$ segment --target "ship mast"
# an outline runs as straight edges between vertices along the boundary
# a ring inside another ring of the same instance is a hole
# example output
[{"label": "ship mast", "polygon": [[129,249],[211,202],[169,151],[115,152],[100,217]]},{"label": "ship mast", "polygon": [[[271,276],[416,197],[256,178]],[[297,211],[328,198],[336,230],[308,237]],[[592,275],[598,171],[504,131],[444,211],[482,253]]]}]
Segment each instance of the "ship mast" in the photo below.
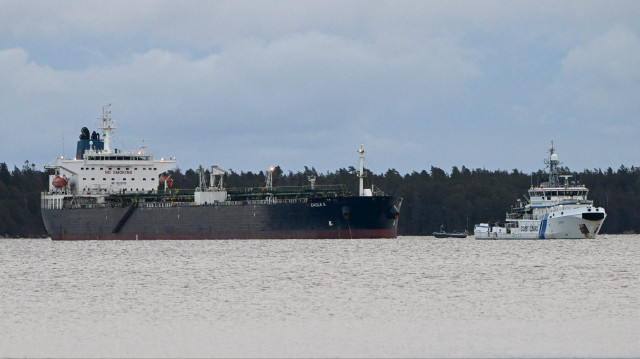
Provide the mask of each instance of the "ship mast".
[{"label": "ship mast", "polygon": [[272,165],[268,170],[266,174],[266,188],[270,190],[273,189],[273,173],[275,170],[275,169]]},{"label": "ship mast", "polygon": [[365,152],[363,148],[363,144],[361,144],[361,148],[356,151],[360,154],[359,161],[359,172],[358,176],[359,180],[359,196],[364,196],[364,185],[363,181],[365,176],[364,171],[364,154]]},{"label": "ship mast", "polygon": [[561,184],[559,183],[558,170],[558,165],[560,164],[558,155],[555,153],[555,149],[552,140],[551,145],[549,151],[550,155],[549,159],[545,159],[545,163],[549,168],[549,180],[548,187],[557,187]]},{"label": "ship mast", "polygon": [[103,106],[103,113],[101,117],[98,118],[102,120],[102,127],[100,128],[103,132],[104,145],[103,152],[106,153],[111,153],[110,144],[110,136],[112,131],[116,129],[110,116],[111,112],[109,108],[112,104],[107,104],[109,105]]}]

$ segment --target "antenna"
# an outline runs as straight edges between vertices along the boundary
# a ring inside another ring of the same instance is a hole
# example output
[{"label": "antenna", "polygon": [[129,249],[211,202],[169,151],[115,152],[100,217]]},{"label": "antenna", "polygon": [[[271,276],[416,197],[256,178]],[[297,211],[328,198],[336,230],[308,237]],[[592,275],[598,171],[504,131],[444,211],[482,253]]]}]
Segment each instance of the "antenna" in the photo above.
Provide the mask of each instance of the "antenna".
[{"label": "antenna", "polygon": [[531,172],[530,177],[530,188],[534,187],[533,186],[533,172]]}]

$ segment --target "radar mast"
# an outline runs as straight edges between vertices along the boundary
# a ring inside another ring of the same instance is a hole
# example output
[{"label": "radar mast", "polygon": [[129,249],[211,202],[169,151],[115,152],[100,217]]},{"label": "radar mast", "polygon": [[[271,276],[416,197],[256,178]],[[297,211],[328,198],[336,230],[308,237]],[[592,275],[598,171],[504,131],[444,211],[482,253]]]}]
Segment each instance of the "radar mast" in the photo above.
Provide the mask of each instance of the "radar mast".
[{"label": "radar mast", "polygon": [[545,159],[544,163],[546,164],[549,169],[549,178],[548,187],[559,187],[560,184],[558,174],[558,167],[561,163],[557,154],[555,153],[555,149],[552,140],[549,150],[549,159]]},{"label": "radar mast", "polygon": [[109,109],[112,104],[108,104],[103,107],[103,115],[98,119],[102,120],[102,127],[100,128],[103,132],[104,144],[103,153],[111,153],[110,142],[111,132],[116,129],[116,127],[112,120],[110,116],[111,112]]}]

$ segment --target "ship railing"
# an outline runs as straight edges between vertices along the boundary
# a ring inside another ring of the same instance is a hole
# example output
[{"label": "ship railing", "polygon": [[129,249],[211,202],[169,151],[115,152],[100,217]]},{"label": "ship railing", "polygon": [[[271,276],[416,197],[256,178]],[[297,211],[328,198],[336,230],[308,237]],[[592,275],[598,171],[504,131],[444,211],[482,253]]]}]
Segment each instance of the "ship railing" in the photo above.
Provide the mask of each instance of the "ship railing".
[{"label": "ship railing", "polygon": [[588,200],[583,198],[565,198],[567,199],[562,199],[557,203],[562,205],[567,204],[592,204],[593,202],[592,200]]},{"label": "ship railing", "polygon": [[[257,200],[253,200],[213,202],[206,204],[201,204],[198,206],[230,206],[253,205],[280,204],[307,203],[307,198],[287,199],[271,198],[273,199]],[[171,202],[157,201],[159,202],[152,201],[154,202],[144,202],[138,203],[140,207],[151,208],[182,207],[194,206],[196,203],[191,201],[187,202],[176,202],[178,201]]]},{"label": "ship railing", "polygon": [[53,193],[47,192],[41,192],[41,209],[60,209],[63,207],[64,201],[64,196],[62,195],[55,196],[51,194]]},{"label": "ship railing", "polygon": [[313,187],[305,185],[301,186],[278,186],[270,188],[266,187],[234,187],[226,188],[226,190],[230,195],[251,198],[249,197],[263,196],[273,196],[293,198],[310,195],[318,195],[328,197],[334,197],[349,194],[346,185],[342,184],[337,185],[314,185]]},{"label": "ship railing", "polygon": [[[84,203],[66,202],[61,199],[50,199],[44,198],[44,191],[41,203],[42,208],[68,208],[106,208],[127,207],[130,202],[122,202],[108,201],[104,203]],[[205,205],[212,206],[230,206],[253,205],[278,204],[303,204],[308,202],[308,198],[270,198],[272,199],[260,200],[226,201],[222,202],[215,202]],[[137,206],[144,208],[157,208],[180,207],[185,207],[194,206],[196,202],[190,201],[140,201]]]},{"label": "ship railing", "polygon": [[532,214],[516,213],[507,213],[506,215],[506,219],[511,220],[516,220],[521,219],[528,220],[532,219]]},{"label": "ship railing", "polygon": [[228,201],[215,203],[214,205],[254,205],[275,204],[288,204],[303,203],[307,203],[308,198],[286,198],[282,199],[276,198],[261,200],[254,200],[232,201]]},{"label": "ship railing", "polygon": [[384,196],[385,194],[382,190],[374,185],[372,185],[372,192],[374,196]]}]

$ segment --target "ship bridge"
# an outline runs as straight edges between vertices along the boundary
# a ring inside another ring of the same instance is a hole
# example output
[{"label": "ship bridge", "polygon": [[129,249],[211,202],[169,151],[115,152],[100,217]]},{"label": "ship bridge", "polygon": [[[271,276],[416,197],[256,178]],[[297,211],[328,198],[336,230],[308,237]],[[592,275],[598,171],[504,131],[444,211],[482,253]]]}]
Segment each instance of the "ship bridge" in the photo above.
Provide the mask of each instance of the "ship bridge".
[{"label": "ship bridge", "polygon": [[77,144],[76,157],[72,159],[62,157],[57,158],[44,168],[52,169],[56,172],[50,176],[49,185],[49,193],[72,195],[99,196],[120,193],[149,193],[157,190],[160,174],[176,167],[175,158],[155,160],[152,154],[146,152],[146,147],[143,140],[139,151],[119,151],[110,147],[111,132],[116,128],[113,124],[108,106],[104,106],[102,117],[102,138],[94,131],[92,135],[87,128],[83,127]]},{"label": "ship bridge", "polygon": [[540,187],[538,188],[533,188],[528,191],[531,205],[536,206],[544,205],[547,206],[555,204],[575,202],[573,203],[583,203],[587,201],[588,194],[589,190],[585,187],[564,187],[548,188]]}]

